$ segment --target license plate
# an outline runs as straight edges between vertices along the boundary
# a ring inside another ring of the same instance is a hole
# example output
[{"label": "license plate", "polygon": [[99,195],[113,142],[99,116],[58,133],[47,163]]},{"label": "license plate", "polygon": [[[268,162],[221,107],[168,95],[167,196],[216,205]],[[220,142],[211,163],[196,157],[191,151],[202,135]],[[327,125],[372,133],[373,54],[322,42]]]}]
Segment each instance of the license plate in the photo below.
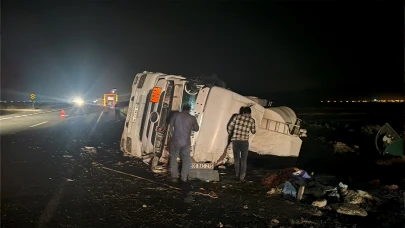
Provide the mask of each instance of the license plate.
[{"label": "license plate", "polygon": [[192,169],[214,169],[214,164],[212,163],[192,163],[191,166]]}]

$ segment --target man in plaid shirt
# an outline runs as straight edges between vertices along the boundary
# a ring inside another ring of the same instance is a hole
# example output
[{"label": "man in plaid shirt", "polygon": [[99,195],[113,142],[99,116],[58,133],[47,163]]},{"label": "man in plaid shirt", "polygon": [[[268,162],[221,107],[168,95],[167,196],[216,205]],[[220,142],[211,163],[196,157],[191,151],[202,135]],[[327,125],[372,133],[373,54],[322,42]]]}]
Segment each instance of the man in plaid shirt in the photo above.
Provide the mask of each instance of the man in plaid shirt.
[{"label": "man in plaid shirt", "polygon": [[251,116],[251,107],[242,107],[242,114],[235,115],[232,119],[228,126],[227,130],[230,135],[232,135],[231,139],[233,146],[234,160],[234,164],[236,173],[236,177],[241,181],[245,181],[245,178],[247,166],[247,160],[249,145],[249,133],[255,134],[256,132],[255,120]]}]

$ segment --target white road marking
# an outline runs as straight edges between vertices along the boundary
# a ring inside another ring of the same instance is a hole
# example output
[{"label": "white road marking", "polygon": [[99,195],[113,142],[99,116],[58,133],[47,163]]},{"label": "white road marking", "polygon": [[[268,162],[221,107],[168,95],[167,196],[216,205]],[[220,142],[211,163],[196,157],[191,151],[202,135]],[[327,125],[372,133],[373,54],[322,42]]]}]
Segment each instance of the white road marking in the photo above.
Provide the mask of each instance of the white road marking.
[{"label": "white road marking", "polygon": [[45,121],[31,126],[30,127],[30,128],[44,124],[48,122],[49,121]]},{"label": "white road marking", "polygon": [[95,124],[90,132],[89,137],[91,137],[100,120],[103,114],[103,112],[102,110]]},{"label": "white road marking", "polygon": [[[35,115],[48,113],[55,112],[53,111],[50,111],[46,112],[42,112],[38,113],[38,112],[35,113],[22,115],[18,116],[14,116],[10,117],[2,118],[0,120],[5,120],[15,118],[25,117]],[[64,115],[67,116],[69,115]]]}]

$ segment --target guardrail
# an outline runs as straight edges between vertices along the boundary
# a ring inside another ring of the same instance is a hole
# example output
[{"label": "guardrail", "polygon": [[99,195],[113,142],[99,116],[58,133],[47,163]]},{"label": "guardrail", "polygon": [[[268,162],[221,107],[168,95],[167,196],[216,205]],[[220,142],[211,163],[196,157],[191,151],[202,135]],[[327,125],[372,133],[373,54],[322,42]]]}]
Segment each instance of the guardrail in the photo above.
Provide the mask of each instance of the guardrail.
[{"label": "guardrail", "polygon": [[300,126],[298,125],[293,124],[289,123],[285,123],[269,119],[263,117],[260,127],[265,129],[268,130],[279,133],[287,135],[294,135],[299,136],[300,132]]}]

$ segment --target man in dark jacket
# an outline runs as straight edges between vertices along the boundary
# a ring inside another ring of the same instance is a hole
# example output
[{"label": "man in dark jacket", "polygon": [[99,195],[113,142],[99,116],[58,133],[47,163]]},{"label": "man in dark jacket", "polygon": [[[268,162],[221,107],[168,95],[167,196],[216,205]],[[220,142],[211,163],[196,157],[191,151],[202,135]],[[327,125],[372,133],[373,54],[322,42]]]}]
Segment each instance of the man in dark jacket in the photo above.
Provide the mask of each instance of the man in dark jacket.
[{"label": "man in dark jacket", "polygon": [[176,182],[179,178],[177,157],[178,159],[179,155],[182,161],[181,178],[183,182],[187,181],[191,161],[190,160],[191,138],[190,140],[192,130],[193,131],[199,131],[199,127],[197,121],[195,117],[189,114],[191,108],[187,105],[184,105],[182,111],[174,113],[171,117],[169,123],[174,129],[173,134],[171,138],[170,145],[170,168],[172,180]]}]

